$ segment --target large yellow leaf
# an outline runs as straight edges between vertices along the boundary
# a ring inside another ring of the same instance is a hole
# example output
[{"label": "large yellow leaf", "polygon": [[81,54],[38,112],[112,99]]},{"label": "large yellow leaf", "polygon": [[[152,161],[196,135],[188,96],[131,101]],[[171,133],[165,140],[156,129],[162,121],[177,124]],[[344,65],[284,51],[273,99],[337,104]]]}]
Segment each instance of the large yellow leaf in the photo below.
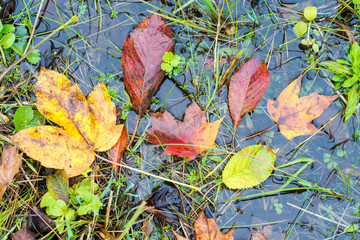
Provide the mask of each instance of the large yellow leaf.
[{"label": "large yellow leaf", "polygon": [[122,131],[123,125],[116,125],[116,117],[115,106],[108,94],[106,87],[104,83],[99,83],[89,95],[88,100],[86,100],[79,87],[68,79],[63,75],[53,71],[42,68],[35,88],[38,101],[37,106],[38,110],[46,117],[50,120],[58,124],[62,128],[50,126],[39,126],[22,130],[15,134],[13,139],[27,155],[41,162],[43,166],[51,168],[64,169],[70,177],[78,175],[88,168],[94,160],[94,151],[105,151],[111,148],[117,141]]}]

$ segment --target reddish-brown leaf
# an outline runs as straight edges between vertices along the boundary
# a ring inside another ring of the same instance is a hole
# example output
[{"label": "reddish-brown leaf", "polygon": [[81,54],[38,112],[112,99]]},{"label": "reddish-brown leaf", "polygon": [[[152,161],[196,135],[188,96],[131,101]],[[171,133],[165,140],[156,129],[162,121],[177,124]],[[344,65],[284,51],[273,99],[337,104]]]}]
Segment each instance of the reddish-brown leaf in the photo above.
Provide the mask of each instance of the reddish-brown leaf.
[{"label": "reddish-brown leaf", "polygon": [[29,230],[27,229],[21,229],[13,234],[12,235],[12,240],[35,240],[35,234]]},{"label": "reddish-brown leaf", "polygon": [[229,106],[231,114],[233,121],[234,127],[238,126],[241,120],[243,115],[248,112],[253,111],[262,97],[270,81],[270,75],[268,71],[267,67],[265,63],[256,58],[252,58],[244,63],[242,63],[232,76],[230,82],[228,98],[229,100]]},{"label": "reddish-brown leaf", "polygon": [[215,140],[221,123],[223,118],[214,122],[208,123],[205,117],[205,111],[202,111],[195,101],[190,104],[185,113],[184,121],[180,121],[176,119],[168,112],[151,114],[152,118],[152,127],[146,132],[149,137],[148,141],[155,144],[167,144],[164,154],[172,155],[176,155],[180,157],[188,157],[189,161],[194,159],[197,156],[215,145]]},{"label": "reddish-brown leaf", "polygon": [[[220,229],[215,219],[211,218],[210,219],[205,216],[204,212],[205,208],[204,208],[198,217],[194,224],[195,231],[196,237],[197,240],[234,240],[234,227],[225,234],[221,233]],[[187,240],[187,239],[174,232],[174,233],[178,240]]]},{"label": "reddish-brown leaf", "polygon": [[6,189],[8,184],[12,182],[16,172],[17,174],[22,163],[22,153],[18,155],[18,149],[14,146],[6,144],[3,146],[2,158],[0,162],[0,200],[1,200]]},{"label": "reddish-brown leaf", "polygon": [[141,22],[137,26],[127,39],[125,41],[123,47],[123,54],[122,63],[124,82],[133,104],[138,114],[142,115],[150,105],[150,101],[160,84],[165,74],[165,72],[161,69],[162,57],[165,52],[173,52],[175,43],[172,39],[173,37],[173,33],[170,27],[166,25],[165,20],[160,16],[153,14]]},{"label": "reddish-brown leaf", "polygon": [[299,93],[301,85],[302,75],[301,75],[286,87],[281,93],[276,100],[268,100],[267,105],[268,112],[269,112],[272,119],[277,122],[280,130],[283,135],[290,140],[297,136],[304,135],[310,135],[315,133],[319,130],[312,124],[312,120],[320,116],[323,112],[339,95],[326,96],[315,93],[300,98]]},{"label": "reddish-brown leaf", "polygon": [[112,148],[108,150],[108,154],[113,162],[112,166],[115,172],[117,172],[119,168],[119,165],[118,165],[121,161],[122,156],[126,149],[126,145],[128,141],[128,139],[127,130],[125,126],[122,128],[122,132],[117,142]]}]

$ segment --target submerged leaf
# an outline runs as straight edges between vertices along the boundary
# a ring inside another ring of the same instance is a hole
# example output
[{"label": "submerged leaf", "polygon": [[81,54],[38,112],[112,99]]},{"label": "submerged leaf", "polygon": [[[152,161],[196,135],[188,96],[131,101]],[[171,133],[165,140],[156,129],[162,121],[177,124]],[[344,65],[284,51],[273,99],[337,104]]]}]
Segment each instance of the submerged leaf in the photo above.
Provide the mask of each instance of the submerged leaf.
[{"label": "submerged leaf", "polygon": [[267,105],[268,112],[269,112],[272,119],[277,122],[280,130],[283,135],[290,140],[297,136],[306,135],[310,135],[315,133],[319,130],[312,124],[312,120],[320,116],[323,112],[334,100],[340,96],[340,95],[325,96],[315,93],[300,98],[299,95],[301,84],[302,74],[297,79],[290,83],[281,93],[276,100],[268,100]]},{"label": "submerged leaf", "polygon": [[124,83],[137,113],[141,116],[146,110],[150,104],[151,99],[164,78],[165,73],[161,68],[162,58],[165,52],[173,52],[175,43],[172,39],[173,37],[173,33],[170,27],[166,25],[165,20],[157,15],[153,14],[137,25],[135,29],[125,41],[123,47],[123,56],[122,63]]},{"label": "submerged leaf", "polygon": [[231,78],[230,82],[228,98],[229,98],[229,106],[234,127],[238,126],[241,120],[241,118],[244,114],[254,110],[262,97],[270,81],[270,75],[268,71],[267,67],[265,63],[256,58],[252,58],[244,63],[240,65]]},{"label": "submerged leaf", "polygon": [[262,145],[253,145],[247,147],[239,152],[238,155],[233,155],[223,170],[223,181],[228,188],[235,189],[245,189],[256,186],[267,179],[270,175],[273,169],[270,165],[274,165],[275,160],[275,156],[266,146]]},{"label": "submerged leaf", "polygon": [[14,135],[13,139],[28,156],[39,161],[46,167],[60,169],[64,169],[70,177],[78,175],[88,168],[94,160],[94,151],[105,151],[111,148],[117,141],[122,131],[123,125],[116,125],[116,118],[115,105],[111,100],[104,83],[99,83],[89,95],[88,100],[85,97],[78,86],[74,84],[62,74],[42,68],[35,89],[38,102],[36,107],[45,117],[61,126],[61,128],[50,126],[41,126],[29,128],[20,131]]},{"label": "submerged leaf", "polygon": [[200,154],[215,146],[215,140],[221,123],[223,118],[214,122],[208,123],[205,117],[205,111],[202,110],[194,100],[188,107],[185,113],[184,121],[180,121],[176,119],[168,112],[151,114],[152,118],[152,127],[146,132],[149,137],[148,141],[155,144],[167,144],[164,154],[175,155],[182,157],[188,157],[190,161]]}]

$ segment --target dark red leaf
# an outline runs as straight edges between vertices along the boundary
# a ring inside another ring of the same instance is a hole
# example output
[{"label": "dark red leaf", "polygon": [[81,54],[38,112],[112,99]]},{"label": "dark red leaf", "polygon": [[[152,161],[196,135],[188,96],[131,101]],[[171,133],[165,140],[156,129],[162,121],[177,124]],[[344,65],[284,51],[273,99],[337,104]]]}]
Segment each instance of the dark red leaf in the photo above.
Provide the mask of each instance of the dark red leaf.
[{"label": "dark red leaf", "polygon": [[185,214],[184,209],[188,210],[189,204],[188,200],[183,196],[181,196],[179,191],[173,184],[165,182],[160,186],[154,189],[152,193],[146,198],[147,199],[142,200],[147,202],[146,207],[146,211],[152,213],[159,218],[164,220],[169,223],[173,223],[179,220],[179,215]]},{"label": "dark red leaf", "polygon": [[233,121],[234,127],[238,126],[241,120],[243,115],[248,112],[253,111],[262,97],[270,81],[270,75],[268,71],[267,67],[265,63],[256,58],[252,58],[244,63],[242,63],[232,76],[230,82],[228,98],[229,100],[229,106],[231,114]]},{"label": "dark red leaf", "polygon": [[165,52],[173,52],[175,43],[172,39],[173,37],[173,33],[170,27],[166,25],[165,20],[160,16],[153,14],[138,25],[125,41],[123,47],[123,54],[122,63],[124,82],[133,104],[138,114],[142,115],[150,105],[150,101],[160,84],[165,74],[165,72],[161,69],[162,57]]},{"label": "dark red leaf", "polygon": [[122,132],[117,142],[112,148],[108,150],[108,154],[113,162],[112,166],[115,172],[117,172],[119,168],[119,166],[115,164],[118,163],[122,162],[121,161],[122,156],[126,149],[126,145],[128,141],[128,139],[127,130],[125,126],[122,128]]}]

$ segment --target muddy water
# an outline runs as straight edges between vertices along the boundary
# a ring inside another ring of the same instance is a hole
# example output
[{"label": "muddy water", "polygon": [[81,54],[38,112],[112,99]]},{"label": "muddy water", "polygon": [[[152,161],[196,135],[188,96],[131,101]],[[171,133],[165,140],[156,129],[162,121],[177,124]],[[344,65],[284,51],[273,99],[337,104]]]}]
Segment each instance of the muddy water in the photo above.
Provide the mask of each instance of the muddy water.
[{"label": "muddy water", "polygon": [[[293,150],[308,137],[298,137],[291,141],[285,139],[276,126],[264,134],[245,140],[249,136],[271,127],[275,125],[266,111],[266,103],[268,99],[275,99],[283,89],[309,65],[309,57],[334,60],[345,56],[348,45],[347,38],[327,33],[311,36],[322,42],[319,54],[299,48],[300,39],[291,41],[296,38],[288,20],[300,20],[301,16],[295,12],[302,12],[305,6],[316,5],[321,17],[334,16],[338,5],[337,1],[281,1],[233,1],[231,9],[224,7],[231,12],[233,18],[252,21],[257,17],[257,24],[239,25],[235,41],[240,48],[246,48],[248,56],[255,55],[267,61],[272,80],[263,98],[254,112],[245,116],[236,132],[237,143],[241,148],[264,141],[275,150],[280,157],[276,161],[277,166],[301,157],[316,160],[298,176],[314,184],[323,184],[337,164],[346,178],[359,156],[359,142],[354,139],[354,134],[359,128],[359,118],[354,115],[347,123],[343,122],[340,115],[332,120],[323,130],[300,147]],[[43,34],[58,27],[58,22],[65,22],[75,14],[79,16],[79,22],[66,31],[61,31],[40,47],[42,59],[39,65],[34,66],[24,63],[22,69],[38,70],[39,66],[68,71],[72,80],[78,83],[84,92],[88,93],[99,79],[104,79],[118,95],[117,105],[122,108],[126,103],[126,96],[123,92],[121,61],[121,49],[124,41],[136,24],[150,14],[148,10],[155,10],[154,6],[159,7],[169,12],[173,10],[173,1],[164,1],[119,1],[89,1],[50,1],[43,5],[44,17],[37,26],[35,42],[41,41]],[[355,167],[355,173],[350,176],[349,192],[354,201],[342,200],[333,196],[324,196],[312,206],[310,200],[314,197],[315,191],[292,191],[269,195],[246,198],[251,195],[278,189],[287,180],[281,172],[277,172],[259,187],[240,191],[233,191],[222,188],[216,195],[210,196],[215,202],[214,216],[221,227],[228,227],[236,222],[235,239],[248,239],[258,231],[269,239],[349,239],[353,236],[343,234],[343,227],[359,220],[353,213],[353,207],[360,201],[358,180],[359,170]],[[194,94],[204,107],[207,100],[206,88],[194,89],[194,79],[205,84],[207,80],[214,78],[210,68],[203,77],[200,71],[205,62],[212,58],[213,53],[210,49],[215,38],[202,32],[176,24],[171,24],[177,35],[176,53],[184,55],[187,60],[187,69],[174,80],[165,79],[156,95],[160,102],[151,106],[151,110],[168,109],[176,118],[181,119],[187,106],[191,101],[188,95]],[[312,92],[328,95],[335,94],[324,72],[315,69],[305,74],[300,95],[304,96]],[[144,160],[140,169],[153,172],[169,159],[161,154],[161,149],[143,142],[138,150]],[[219,116],[227,115],[224,121],[230,127],[232,122],[227,107],[227,89],[223,86],[215,96],[213,105]],[[141,180],[135,173],[129,179],[128,184],[139,181],[135,200],[141,199],[152,191],[152,181],[146,177]],[[325,124],[343,108],[343,103],[339,98],[321,116],[313,121],[314,125],[319,128]],[[230,150],[231,134],[224,124],[220,130],[217,141],[218,147]],[[347,191],[338,170],[328,187],[347,196]],[[135,112],[129,112],[127,124],[130,134],[133,130],[137,117]],[[140,133],[150,126],[149,117],[143,119],[138,132]],[[28,9],[33,13],[37,13],[39,1],[29,2]],[[298,164],[282,170],[293,174],[304,164]],[[247,43],[242,40],[252,28],[256,34]],[[349,26],[356,31],[357,18],[348,18]],[[24,8],[23,2],[19,1],[14,15],[19,14]],[[230,42],[220,40],[219,44],[226,49]],[[133,165],[134,157],[130,156],[125,161]],[[117,11],[116,17],[110,18],[111,11]],[[294,183],[287,187],[298,188],[300,184]],[[328,26],[330,22],[318,22],[322,26]],[[181,85],[188,85],[188,90],[180,89]],[[218,118],[214,115],[208,115],[212,121]],[[248,12],[252,4],[254,12]],[[201,15],[198,10],[191,13]]]}]

